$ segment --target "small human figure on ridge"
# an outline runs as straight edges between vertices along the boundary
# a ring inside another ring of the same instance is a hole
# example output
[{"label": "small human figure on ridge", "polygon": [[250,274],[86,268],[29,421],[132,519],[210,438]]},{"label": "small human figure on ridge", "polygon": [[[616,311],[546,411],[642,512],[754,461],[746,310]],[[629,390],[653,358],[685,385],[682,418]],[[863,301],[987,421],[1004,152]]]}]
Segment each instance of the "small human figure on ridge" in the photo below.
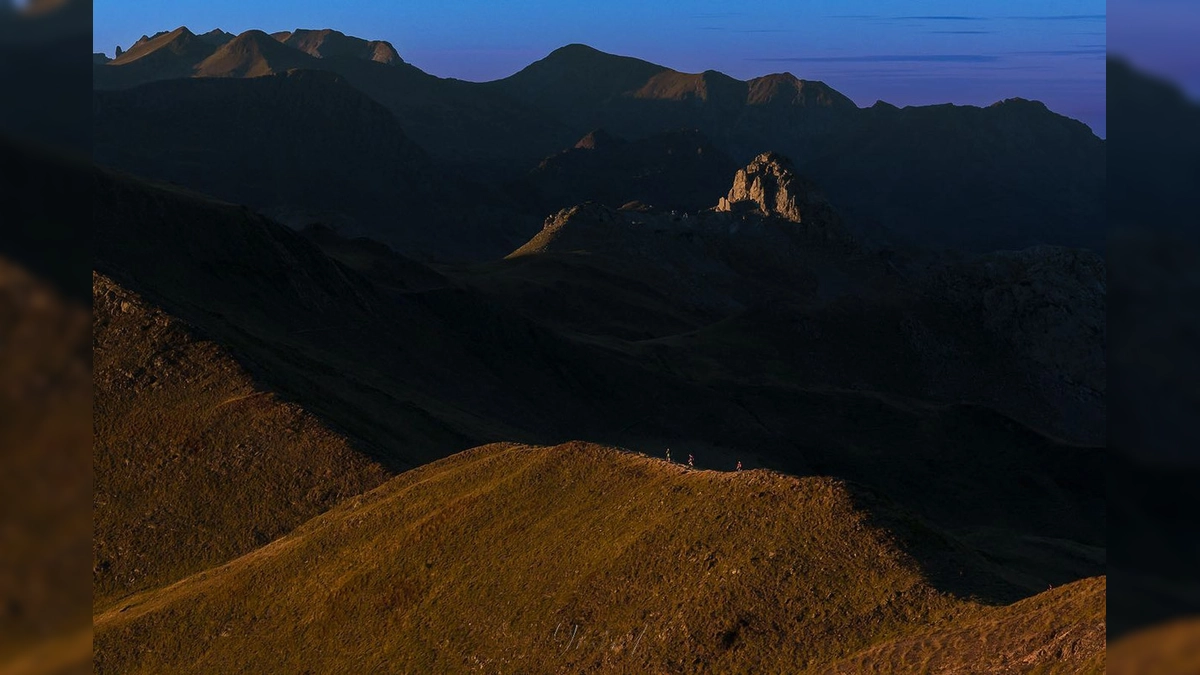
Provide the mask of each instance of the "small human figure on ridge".
[{"label": "small human figure on ridge", "polygon": [[743,467],[741,461],[739,460],[736,465],[736,471],[741,471]]},{"label": "small human figure on ridge", "polygon": [[666,460],[671,463],[671,457],[670,450],[668,447],[666,450]]},{"label": "small human figure on ridge", "polygon": [[694,468],[694,456],[691,454],[689,454],[688,459],[688,463],[689,467]]}]

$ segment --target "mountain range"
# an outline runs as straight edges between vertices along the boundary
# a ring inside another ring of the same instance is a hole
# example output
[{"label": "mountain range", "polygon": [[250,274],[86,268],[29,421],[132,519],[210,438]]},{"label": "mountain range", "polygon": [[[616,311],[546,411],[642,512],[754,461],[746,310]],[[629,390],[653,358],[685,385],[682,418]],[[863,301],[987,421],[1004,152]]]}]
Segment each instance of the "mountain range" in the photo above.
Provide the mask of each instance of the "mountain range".
[{"label": "mountain range", "polygon": [[[94,84],[108,107],[136,110],[141,86],[164,80],[187,80],[189,84],[154,91],[180,126],[207,125],[212,117],[190,109],[185,91],[195,80],[280,75],[295,69],[330,71],[393,114],[399,127],[443,169],[472,183],[505,184],[513,173],[526,173],[597,129],[634,141],[681,130],[698,133],[738,164],[768,150],[791,156],[801,173],[820,177],[821,186],[843,209],[851,227],[861,236],[887,246],[949,247],[977,251],[1045,244],[1104,248],[1105,142],[1080,123],[1053,113],[1042,104],[1014,98],[985,108],[949,105],[900,108],[881,103],[862,109],[826,84],[781,73],[743,82],[714,71],[691,75],[633,58],[610,55],[582,45],[565,46],[508,78],[482,84],[434,77],[403,61],[389,44],[347,37],[335,31],[247,32],[232,38],[228,33],[197,35],[183,27],[141,40],[115,59],[93,64]],[[373,236],[401,244],[409,240],[405,224],[376,215],[366,225]],[[95,121],[98,136],[144,133],[147,125],[110,120],[101,114]],[[156,153],[174,152],[169,138],[127,138],[122,143]],[[531,231],[506,224],[506,242],[475,254],[477,259],[492,257]],[[453,247],[426,245],[411,252],[445,258]],[[319,136],[315,127],[287,126],[292,138]],[[271,114],[259,123],[242,127],[256,134],[277,123]],[[375,167],[365,162],[352,180],[368,180]],[[156,171],[169,176],[174,169],[167,164]]]}]

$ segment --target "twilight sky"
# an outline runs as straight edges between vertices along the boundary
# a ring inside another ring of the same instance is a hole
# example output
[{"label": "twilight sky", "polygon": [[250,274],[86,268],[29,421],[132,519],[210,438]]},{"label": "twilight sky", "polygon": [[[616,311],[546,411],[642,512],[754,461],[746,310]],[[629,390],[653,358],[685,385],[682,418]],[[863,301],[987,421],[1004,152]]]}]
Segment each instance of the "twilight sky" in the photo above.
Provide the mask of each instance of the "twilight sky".
[{"label": "twilight sky", "polygon": [[[716,69],[741,79],[787,70],[802,78],[823,80],[864,107],[880,99],[902,106],[950,102],[981,105],[1016,96],[1044,101],[1051,109],[1089,124],[1100,135],[1105,135],[1106,1],[1102,0],[766,0],[743,4],[712,0],[682,2],[635,0],[449,0],[267,1],[217,0],[147,3],[140,0],[94,0],[94,49],[111,55],[116,45],[127,47],[141,35],[184,25],[199,33],[217,27],[236,33],[255,27],[270,32],[298,28],[334,28],[351,35],[390,41],[407,61],[435,75],[480,81],[505,77],[566,43],[581,42],[608,52],[634,56],[686,72]],[[1184,0],[1146,0],[1151,5]]]}]

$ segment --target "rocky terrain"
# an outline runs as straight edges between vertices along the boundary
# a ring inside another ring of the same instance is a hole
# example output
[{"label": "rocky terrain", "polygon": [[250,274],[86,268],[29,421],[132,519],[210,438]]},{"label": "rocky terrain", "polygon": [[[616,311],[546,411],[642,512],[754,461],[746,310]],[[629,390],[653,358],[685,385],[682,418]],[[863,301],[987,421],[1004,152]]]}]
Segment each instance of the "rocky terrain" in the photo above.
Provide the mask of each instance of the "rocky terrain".
[{"label": "rocky terrain", "polygon": [[807,237],[831,241],[850,240],[849,235],[839,215],[815,186],[797,175],[790,160],[775,153],[762,153],[735,174],[732,187],[714,209],[718,212],[741,212],[749,210],[765,217],[779,218],[801,224]]},{"label": "rocky terrain", "polygon": [[[347,236],[368,234],[395,247],[441,258],[478,257],[482,252],[513,247],[527,236],[530,220],[479,184],[446,175],[407,134],[391,112],[347,83],[341,75],[311,70],[294,70],[249,79],[217,78],[161,81],[131,90],[98,92],[93,99],[94,155],[100,163],[190,188],[234,203],[247,205],[295,228],[316,224],[336,227]],[[485,217],[494,225],[483,232],[473,225]]]}]

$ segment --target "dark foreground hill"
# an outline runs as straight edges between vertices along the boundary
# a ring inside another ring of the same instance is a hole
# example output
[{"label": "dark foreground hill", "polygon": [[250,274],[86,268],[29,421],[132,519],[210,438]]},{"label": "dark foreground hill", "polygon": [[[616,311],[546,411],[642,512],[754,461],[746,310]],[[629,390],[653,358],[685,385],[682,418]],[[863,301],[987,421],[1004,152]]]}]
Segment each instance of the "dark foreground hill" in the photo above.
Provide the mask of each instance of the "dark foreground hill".
[{"label": "dark foreground hill", "polygon": [[[291,71],[267,77],[244,79],[204,79],[161,82],[127,91],[99,92],[93,99],[95,157],[100,163],[174,182],[223,199],[268,210],[292,208],[378,218],[401,202],[423,207],[437,177],[431,159],[405,135],[392,114],[335,75],[316,71]],[[424,215],[418,210],[408,216],[416,219]]]},{"label": "dark foreground hill", "polygon": [[968,401],[998,408],[1050,433],[1086,443],[1105,442],[1105,305],[1107,278],[1104,260],[1090,251],[1046,247],[976,256],[910,259],[873,253],[854,240],[836,207],[781,156],[766,153],[738,172],[726,196],[705,211],[681,215],[644,207],[615,209],[592,203],[573,206],[547,218],[542,230],[503,261],[472,267],[462,277],[482,292],[547,325],[599,339],[650,364],[697,379],[788,383],[839,390],[864,389],[950,403]]},{"label": "dark foreground hill", "polygon": [[[515,247],[529,235],[533,221],[514,212],[505,199],[475,182],[447,175],[406,133],[393,113],[349,84],[345,77],[321,70],[287,70],[250,78],[197,78],[156,82],[135,88],[97,92],[93,98],[94,156],[99,163],[179,185],[238,204],[248,205],[296,228],[316,223],[336,227],[346,235],[369,235],[404,251],[446,259],[472,259]],[[266,37],[278,49],[289,49]]]},{"label": "dark foreground hill", "polygon": [[[732,473],[697,471],[608,448],[578,443],[554,447],[488,445],[406,473],[373,492],[354,499],[250,555],[162,589],[139,594],[96,616],[96,672],[558,672],[840,672],[972,669],[977,671],[1101,673],[1104,668],[1104,579],[1084,580],[1008,607],[992,607],[936,590],[907,553],[858,506],[860,488],[827,478],[793,478],[763,471]],[[930,531],[927,545],[958,564],[962,575],[983,574]]]}]

